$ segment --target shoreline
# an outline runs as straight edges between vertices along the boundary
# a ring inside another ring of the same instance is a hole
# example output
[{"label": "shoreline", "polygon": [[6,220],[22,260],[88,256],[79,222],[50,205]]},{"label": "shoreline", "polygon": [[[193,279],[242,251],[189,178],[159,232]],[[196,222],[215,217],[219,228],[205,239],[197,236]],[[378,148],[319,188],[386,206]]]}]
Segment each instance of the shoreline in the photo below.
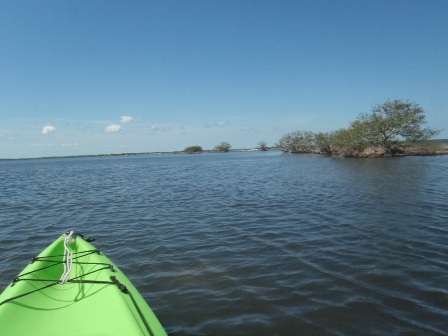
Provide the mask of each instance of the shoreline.
[{"label": "shoreline", "polygon": [[[422,150],[414,149],[391,155],[386,155],[383,153],[377,153],[373,152],[369,153],[356,153],[349,155],[345,155],[341,153],[337,153],[333,154],[325,152],[317,151],[289,152],[292,154],[318,154],[338,157],[355,158],[389,158],[411,156],[437,156],[448,155],[448,144],[440,145],[440,148],[426,151]],[[127,156],[154,155],[177,155],[181,154],[196,155],[204,153],[208,154],[213,153],[226,153],[221,151],[220,151],[214,150],[204,150],[201,152],[187,153],[183,151],[178,151],[164,152],[160,151],[156,152],[133,152],[125,153],[93,154],[83,154],[77,155],[57,156],[35,157],[27,158],[0,158],[0,161],[35,160],[60,159],[89,158],[116,157]],[[245,149],[232,149],[228,152],[262,152],[264,151],[256,148],[249,148]],[[271,148],[266,151],[281,151],[281,148]]]},{"label": "shoreline", "polygon": [[[0,161],[30,160],[60,159],[83,158],[113,157],[126,156],[152,155],[174,155],[185,154],[189,155],[202,154],[198,152],[191,153],[187,153],[183,151],[179,151],[163,152],[159,152],[128,152],[124,153],[94,154],[66,155],[68,156],[50,156],[22,158],[0,158]],[[232,149],[228,152],[247,152],[262,151],[257,149]],[[202,153],[226,153],[221,151],[215,150],[203,150]],[[278,149],[272,149],[273,151]]]},{"label": "shoreline", "polygon": [[374,147],[367,148],[362,152],[323,152],[318,150],[302,151],[292,151],[290,152],[284,151],[285,153],[298,154],[315,154],[326,155],[332,157],[357,158],[391,158],[411,156],[439,156],[448,155],[448,144],[438,149],[431,149],[425,150],[421,149],[417,149],[404,150],[400,152],[392,154]]}]

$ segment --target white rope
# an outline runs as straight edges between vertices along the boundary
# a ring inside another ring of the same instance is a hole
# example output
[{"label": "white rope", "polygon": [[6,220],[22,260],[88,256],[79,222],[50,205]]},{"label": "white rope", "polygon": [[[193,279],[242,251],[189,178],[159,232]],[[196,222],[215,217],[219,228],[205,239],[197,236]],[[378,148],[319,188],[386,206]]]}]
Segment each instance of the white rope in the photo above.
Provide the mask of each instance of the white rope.
[{"label": "white rope", "polygon": [[68,245],[74,242],[74,238],[71,236],[73,236],[75,232],[74,231],[70,231],[69,233],[64,235],[64,272],[61,277],[60,279],[60,283],[62,284],[66,283],[69,279],[72,268],[72,262],[73,252],[69,249]]}]

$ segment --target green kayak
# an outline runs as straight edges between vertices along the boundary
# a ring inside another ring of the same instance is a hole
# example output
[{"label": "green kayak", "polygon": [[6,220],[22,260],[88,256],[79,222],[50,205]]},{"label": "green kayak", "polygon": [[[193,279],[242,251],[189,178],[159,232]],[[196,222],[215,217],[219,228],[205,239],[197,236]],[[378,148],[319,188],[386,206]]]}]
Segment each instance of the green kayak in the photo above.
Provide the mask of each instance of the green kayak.
[{"label": "green kayak", "polygon": [[65,335],[96,335],[166,335],[165,331],[153,312],[141,295],[128,279],[113,262],[80,235],[71,230],[51,244],[24,269],[0,295],[0,335]]}]

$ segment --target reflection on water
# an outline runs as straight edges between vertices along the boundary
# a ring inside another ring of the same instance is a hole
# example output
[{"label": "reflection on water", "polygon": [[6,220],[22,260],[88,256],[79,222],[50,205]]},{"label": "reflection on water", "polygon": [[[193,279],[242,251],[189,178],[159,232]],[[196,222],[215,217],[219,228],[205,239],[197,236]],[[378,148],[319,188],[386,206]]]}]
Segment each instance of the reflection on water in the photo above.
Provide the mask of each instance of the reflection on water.
[{"label": "reflection on water", "polygon": [[71,228],[97,237],[97,245],[115,261],[141,291],[171,335],[243,334],[250,335],[448,335],[448,257],[448,209],[446,205],[448,157],[409,157],[393,159],[345,159],[311,155],[286,155],[276,152],[187,155],[162,155],[108,158],[61,159],[0,162],[1,193],[0,198],[0,283],[3,288],[25,265],[31,256],[39,252],[62,232]]}]

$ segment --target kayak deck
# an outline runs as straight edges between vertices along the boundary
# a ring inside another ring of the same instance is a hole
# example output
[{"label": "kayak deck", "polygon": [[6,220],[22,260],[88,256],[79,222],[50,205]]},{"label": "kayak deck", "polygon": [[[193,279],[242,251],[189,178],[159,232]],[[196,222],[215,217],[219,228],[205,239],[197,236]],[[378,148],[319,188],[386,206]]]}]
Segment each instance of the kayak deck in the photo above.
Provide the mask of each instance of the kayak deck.
[{"label": "kayak deck", "polygon": [[[0,296],[0,330],[7,335],[136,335],[166,335],[165,331],[147,303],[129,280],[112,261],[78,235],[68,246],[72,254],[72,262],[70,267],[64,263],[64,254],[67,244],[64,244],[64,236],[58,239],[33,260]],[[61,276],[66,271],[69,275],[67,283],[61,283]]]}]

